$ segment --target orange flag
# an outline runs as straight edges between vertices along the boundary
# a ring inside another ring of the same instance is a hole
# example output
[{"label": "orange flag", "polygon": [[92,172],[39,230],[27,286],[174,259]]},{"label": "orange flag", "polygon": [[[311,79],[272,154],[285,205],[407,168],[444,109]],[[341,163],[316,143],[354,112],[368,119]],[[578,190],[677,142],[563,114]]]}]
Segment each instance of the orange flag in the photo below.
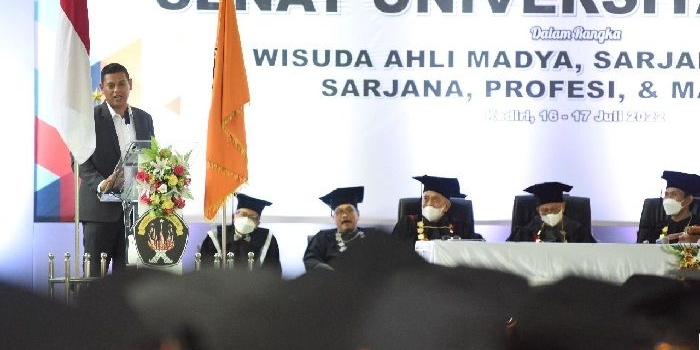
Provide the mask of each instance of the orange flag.
[{"label": "orange flag", "polygon": [[212,98],[208,125],[204,209],[205,217],[211,221],[229,196],[248,180],[246,135],[245,130],[243,107],[250,99],[241,43],[237,24],[235,7],[230,0],[221,0],[219,4],[217,36],[215,52]]}]

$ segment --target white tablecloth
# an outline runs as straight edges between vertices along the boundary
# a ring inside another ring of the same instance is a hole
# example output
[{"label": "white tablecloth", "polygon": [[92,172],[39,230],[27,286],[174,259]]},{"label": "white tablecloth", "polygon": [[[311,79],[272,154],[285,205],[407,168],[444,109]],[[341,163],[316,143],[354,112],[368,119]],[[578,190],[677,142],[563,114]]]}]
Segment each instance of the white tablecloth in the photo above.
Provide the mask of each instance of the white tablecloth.
[{"label": "white tablecloth", "polygon": [[416,249],[428,262],[449,266],[463,265],[487,268],[515,273],[526,277],[531,284],[551,283],[568,275],[577,275],[619,283],[623,282],[632,275],[637,274],[664,275],[675,266],[675,258],[670,254],[663,251],[661,245],[649,244],[587,243],[541,243],[515,242],[493,243],[473,241],[445,241],[437,240],[428,242],[420,241],[416,243]]}]

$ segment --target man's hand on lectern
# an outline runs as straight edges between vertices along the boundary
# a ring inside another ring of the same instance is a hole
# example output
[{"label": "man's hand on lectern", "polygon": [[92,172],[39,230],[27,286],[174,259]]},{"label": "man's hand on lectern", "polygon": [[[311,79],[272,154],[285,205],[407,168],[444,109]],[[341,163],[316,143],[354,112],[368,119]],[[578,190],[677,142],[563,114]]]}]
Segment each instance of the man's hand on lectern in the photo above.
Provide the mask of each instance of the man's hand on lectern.
[{"label": "man's hand on lectern", "polygon": [[123,169],[119,168],[121,169],[116,170],[110,177],[114,177],[113,178],[112,188],[121,188],[123,185],[125,181],[123,174]]},{"label": "man's hand on lectern", "polygon": [[[115,183],[119,177],[118,173],[124,170],[118,170],[113,173],[100,183],[99,187],[100,193],[104,193],[109,191],[113,188],[115,187]],[[123,177],[121,181],[123,182]]]}]

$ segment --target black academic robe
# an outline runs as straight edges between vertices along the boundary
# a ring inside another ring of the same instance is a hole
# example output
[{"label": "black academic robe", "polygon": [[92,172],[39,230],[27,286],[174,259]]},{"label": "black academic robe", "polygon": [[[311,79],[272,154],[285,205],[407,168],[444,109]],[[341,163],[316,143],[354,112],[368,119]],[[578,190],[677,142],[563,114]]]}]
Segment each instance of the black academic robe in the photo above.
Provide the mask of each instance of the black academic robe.
[{"label": "black academic robe", "polygon": [[[674,221],[671,216],[667,216],[666,219],[667,234],[679,233],[684,231],[687,226],[700,225],[700,218],[695,215],[691,215],[686,218],[679,221]],[[654,233],[654,240],[649,243],[654,243],[660,236],[663,230],[663,228]],[[669,243],[678,243],[678,239],[670,240]]]},{"label": "black academic robe", "polygon": [[368,235],[377,234],[373,229],[361,228],[358,227],[355,231],[341,234],[342,244],[336,237],[337,229],[332,229],[322,230],[313,236],[308,245],[303,257],[303,260],[306,271],[312,270],[315,268],[321,268],[332,269],[331,262],[341,254],[343,250],[350,249],[355,244],[364,238]]},{"label": "black academic robe", "polygon": [[423,234],[428,240],[454,238],[459,239],[484,239],[481,235],[473,232],[472,228],[468,226],[465,222],[445,215],[436,222],[429,222],[425,217],[414,215],[407,215],[396,224],[392,232],[393,235],[412,245],[418,240],[419,230],[422,227]]},{"label": "black academic robe", "polygon": [[583,230],[583,225],[577,221],[564,216],[561,222],[554,227],[544,224],[539,216],[535,216],[528,224],[520,228],[508,237],[507,241],[526,242],[536,242],[538,232],[540,232],[540,238],[542,242],[559,242],[580,243],[595,243],[597,242],[593,236]]},{"label": "black academic robe", "polygon": [[[282,271],[281,267],[278,244],[275,237],[267,229],[259,227],[250,233],[250,242],[244,239],[234,240],[234,229],[233,225],[228,225],[227,228],[226,252],[234,252],[234,268],[247,268],[248,264],[248,252],[255,253],[254,268],[262,268],[266,270],[271,271],[281,276]],[[200,248],[202,266],[208,267],[213,266],[214,258],[214,254],[219,252],[208,233]],[[217,226],[216,238],[218,246],[220,247],[222,240],[221,226]],[[260,257],[264,253],[262,265],[260,262]],[[222,257],[222,264],[225,264],[225,257]],[[270,236],[268,244],[268,235]]]}]

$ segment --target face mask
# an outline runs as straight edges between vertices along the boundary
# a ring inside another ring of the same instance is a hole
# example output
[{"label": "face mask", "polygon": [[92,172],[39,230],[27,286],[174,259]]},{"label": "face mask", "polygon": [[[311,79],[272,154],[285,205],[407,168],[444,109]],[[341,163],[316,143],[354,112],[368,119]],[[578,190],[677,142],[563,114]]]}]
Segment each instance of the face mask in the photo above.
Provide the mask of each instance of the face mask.
[{"label": "face mask", "polygon": [[558,212],[560,213],[542,215],[541,218],[544,223],[548,225],[553,227],[555,226],[562,220],[563,216],[563,211]]},{"label": "face mask", "polygon": [[667,215],[675,215],[679,213],[683,206],[682,206],[681,202],[675,200],[671,198],[665,198],[663,201],[663,206],[665,211]]},{"label": "face mask", "polygon": [[443,216],[443,212],[442,209],[439,209],[431,206],[427,206],[422,208],[422,215],[431,222],[437,221],[438,220]]},{"label": "face mask", "polygon": [[238,218],[234,218],[234,226],[237,232],[241,234],[248,234],[252,232],[255,228],[256,226],[255,222],[251,219],[247,217],[236,217]]}]

